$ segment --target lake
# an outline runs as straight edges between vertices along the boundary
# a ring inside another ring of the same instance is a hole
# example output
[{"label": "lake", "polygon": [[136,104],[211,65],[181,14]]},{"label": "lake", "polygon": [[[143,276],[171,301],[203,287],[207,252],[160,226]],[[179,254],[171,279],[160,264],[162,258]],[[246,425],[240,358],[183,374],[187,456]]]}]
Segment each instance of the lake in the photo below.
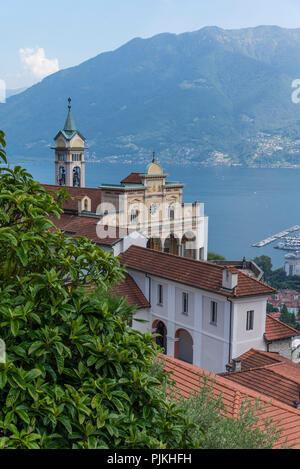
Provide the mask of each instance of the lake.
[{"label": "lake", "polygon": [[[170,167],[163,165],[165,172],[171,175],[168,180],[179,181],[186,184],[184,191],[184,202],[193,202],[197,200],[205,204],[205,212],[209,217],[209,251],[217,252],[232,260],[240,260],[244,255],[248,259],[264,254],[271,256],[275,269],[284,265],[284,252],[273,248],[274,244],[261,248],[253,248],[251,245],[294,225],[300,225],[300,215],[297,210],[300,205],[300,169],[254,169],[237,167],[233,168],[224,167],[176,166]],[[96,187],[103,183],[118,183],[131,172],[144,170],[144,166],[127,164],[90,163],[86,164],[86,186]],[[54,164],[51,160],[40,163],[22,163],[36,179],[43,183],[54,184]]]}]

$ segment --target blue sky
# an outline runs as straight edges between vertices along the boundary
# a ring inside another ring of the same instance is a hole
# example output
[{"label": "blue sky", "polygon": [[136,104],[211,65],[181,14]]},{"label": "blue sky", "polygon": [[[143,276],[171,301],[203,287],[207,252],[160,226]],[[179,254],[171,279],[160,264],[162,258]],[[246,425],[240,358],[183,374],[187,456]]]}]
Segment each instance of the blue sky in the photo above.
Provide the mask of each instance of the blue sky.
[{"label": "blue sky", "polygon": [[199,29],[204,26],[214,25],[225,28],[237,28],[257,26],[264,24],[293,28],[300,28],[300,0],[120,0],[53,0],[49,2],[38,0],[11,0],[1,3],[0,10],[1,23],[0,34],[0,79],[5,80],[8,89],[26,86],[41,80],[45,76],[58,70],[75,65],[104,51],[115,49],[135,37],[149,37],[162,32],[180,33]]}]

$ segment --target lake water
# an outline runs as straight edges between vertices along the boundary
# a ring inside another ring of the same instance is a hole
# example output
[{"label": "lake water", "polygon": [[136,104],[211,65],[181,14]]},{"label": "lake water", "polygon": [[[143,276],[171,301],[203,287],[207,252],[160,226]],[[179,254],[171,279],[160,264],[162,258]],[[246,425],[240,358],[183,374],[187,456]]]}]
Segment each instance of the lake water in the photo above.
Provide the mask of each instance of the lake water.
[{"label": "lake water", "polygon": [[[191,202],[198,201],[205,203],[205,212],[209,217],[209,250],[220,253],[230,260],[238,260],[245,256],[249,259],[264,254],[272,258],[273,266],[277,268],[283,266],[285,252],[273,248],[274,244],[261,248],[253,248],[251,245],[294,225],[300,225],[300,214],[298,210],[300,206],[300,169],[257,169],[213,167],[206,168],[200,167],[174,166],[170,167],[163,165],[164,169],[170,176],[168,180],[179,181],[186,184],[184,191],[184,202]],[[118,183],[132,171],[143,171],[144,167],[138,165],[90,163],[86,165],[86,185],[92,187],[96,187],[103,183]],[[43,183],[54,184],[54,166],[53,161],[46,161],[42,163],[22,163],[36,179]]]}]

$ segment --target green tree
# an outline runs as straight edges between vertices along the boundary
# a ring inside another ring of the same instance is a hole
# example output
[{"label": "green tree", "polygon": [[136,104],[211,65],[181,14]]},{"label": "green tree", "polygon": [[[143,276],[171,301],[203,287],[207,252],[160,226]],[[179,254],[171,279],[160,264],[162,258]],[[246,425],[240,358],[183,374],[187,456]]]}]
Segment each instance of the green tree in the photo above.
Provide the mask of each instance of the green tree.
[{"label": "green tree", "polygon": [[268,280],[269,279],[272,272],[272,262],[270,257],[265,255],[261,255],[263,256],[256,257],[252,260],[263,270],[264,274],[265,280]]},{"label": "green tree", "polygon": [[[59,204],[66,196],[62,190],[56,200],[23,169],[17,166],[12,170],[0,167],[0,334],[6,345],[6,363],[0,365],[0,448],[36,449],[59,448],[191,448],[195,445],[189,435],[190,423],[178,406],[167,400],[160,381],[151,372],[151,363],[158,353],[150,333],[141,334],[127,327],[128,311],[124,313],[124,300],[110,301],[109,295],[102,295],[124,276],[119,263],[109,252],[104,252],[85,238],[69,238],[55,229],[48,217],[60,217],[62,210]],[[96,287],[87,293],[86,284],[92,284]],[[6,157],[2,141],[2,154]]]},{"label": "green tree", "polygon": [[187,399],[182,398],[179,405],[184,408],[194,427],[191,427],[190,432],[191,437],[199,440],[201,448],[210,449],[272,449],[274,445],[279,439],[281,433],[277,430],[276,426],[266,419],[258,421],[257,412],[262,410],[261,404],[257,402],[254,405],[247,401],[243,402],[237,418],[228,417],[221,395],[215,398],[214,391],[212,384],[214,381],[203,375],[204,386],[203,383],[200,391],[192,395]]},{"label": "green tree", "polygon": [[267,313],[275,312],[279,312],[278,308],[275,308],[271,303],[267,303]]},{"label": "green tree", "polygon": [[281,309],[280,321],[294,328],[296,327],[296,319],[294,314],[289,312],[286,305],[284,304]]},{"label": "green tree", "polygon": [[212,252],[208,252],[208,255],[207,260],[210,261],[216,261],[220,260],[219,261],[225,260],[227,259],[223,256],[217,253]]}]

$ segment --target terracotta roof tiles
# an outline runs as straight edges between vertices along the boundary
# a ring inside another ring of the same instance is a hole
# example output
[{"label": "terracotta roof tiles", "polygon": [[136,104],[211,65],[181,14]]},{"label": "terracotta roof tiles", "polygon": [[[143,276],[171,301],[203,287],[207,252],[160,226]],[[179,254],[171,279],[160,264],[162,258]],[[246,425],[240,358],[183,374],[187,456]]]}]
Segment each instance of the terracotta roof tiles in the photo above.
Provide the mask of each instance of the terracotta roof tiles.
[{"label": "terracotta roof tiles", "polygon": [[300,332],[293,328],[283,323],[277,319],[268,314],[267,313],[266,322],[266,328],[265,337],[267,342],[269,342],[286,338],[293,337],[300,335]]},{"label": "terracotta roof tiles", "polygon": [[287,446],[294,446],[295,449],[300,449],[300,411],[275,399],[271,399],[261,392],[256,391],[239,383],[232,381],[221,376],[210,373],[197,367],[164,355],[163,359],[165,371],[172,373],[171,378],[175,383],[175,389],[186,398],[194,392],[200,390],[204,384],[203,374],[207,377],[210,385],[216,398],[222,395],[222,400],[225,406],[226,415],[233,418],[237,416],[243,402],[247,399],[253,404],[259,400],[261,408],[256,414],[259,419],[258,426],[263,427],[265,419],[272,419],[272,424],[282,431],[279,441],[273,447],[279,450],[286,441]]},{"label": "terracotta roof tiles", "polygon": [[133,184],[142,184],[142,178],[140,173],[134,172],[133,172],[124,179],[121,182],[122,185]]},{"label": "terracotta roof tiles", "polygon": [[[72,198],[67,200],[62,207],[66,210],[75,211],[73,212],[78,212],[78,201],[83,199],[87,196],[91,201],[91,212],[96,213],[98,205],[101,203],[102,191],[100,188],[86,188],[65,186],[64,187]],[[41,184],[47,191],[52,192],[52,194],[55,198],[55,193],[59,190],[63,188],[62,186],[54,185]]]},{"label": "terracotta roof tiles", "polygon": [[227,379],[248,387],[265,395],[294,407],[294,402],[300,400],[300,365],[293,362],[287,358],[273,352],[268,352],[251,349],[237,359],[241,361],[241,371],[222,373],[218,375]]},{"label": "terracotta roof tiles", "polygon": [[118,297],[126,297],[127,301],[130,306],[136,306],[140,309],[145,308],[149,308],[150,304],[144,295],[131,276],[126,272],[124,281],[117,284],[112,288],[111,293]]},{"label": "terracotta roof tiles", "polygon": [[59,229],[67,234],[75,236],[80,236],[85,237],[98,244],[112,246],[116,242],[129,234],[129,230],[117,227],[107,227],[107,236],[103,236],[99,237],[97,233],[97,225],[99,222],[99,218],[87,217],[81,217],[74,215],[64,214],[59,218],[51,218],[51,220],[55,225],[57,229]]},{"label": "terracotta roof tiles", "polygon": [[227,268],[212,263],[190,259],[136,246],[131,246],[127,251],[120,256],[121,263],[127,266],[131,269],[147,273],[187,285],[223,295],[227,297],[243,297],[255,295],[268,295],[276,290],[234,268],[228,268],[234,273],[238,275],[238,284],[234,291],[226,290],[222,288],[222,284],[223,270]]}]

